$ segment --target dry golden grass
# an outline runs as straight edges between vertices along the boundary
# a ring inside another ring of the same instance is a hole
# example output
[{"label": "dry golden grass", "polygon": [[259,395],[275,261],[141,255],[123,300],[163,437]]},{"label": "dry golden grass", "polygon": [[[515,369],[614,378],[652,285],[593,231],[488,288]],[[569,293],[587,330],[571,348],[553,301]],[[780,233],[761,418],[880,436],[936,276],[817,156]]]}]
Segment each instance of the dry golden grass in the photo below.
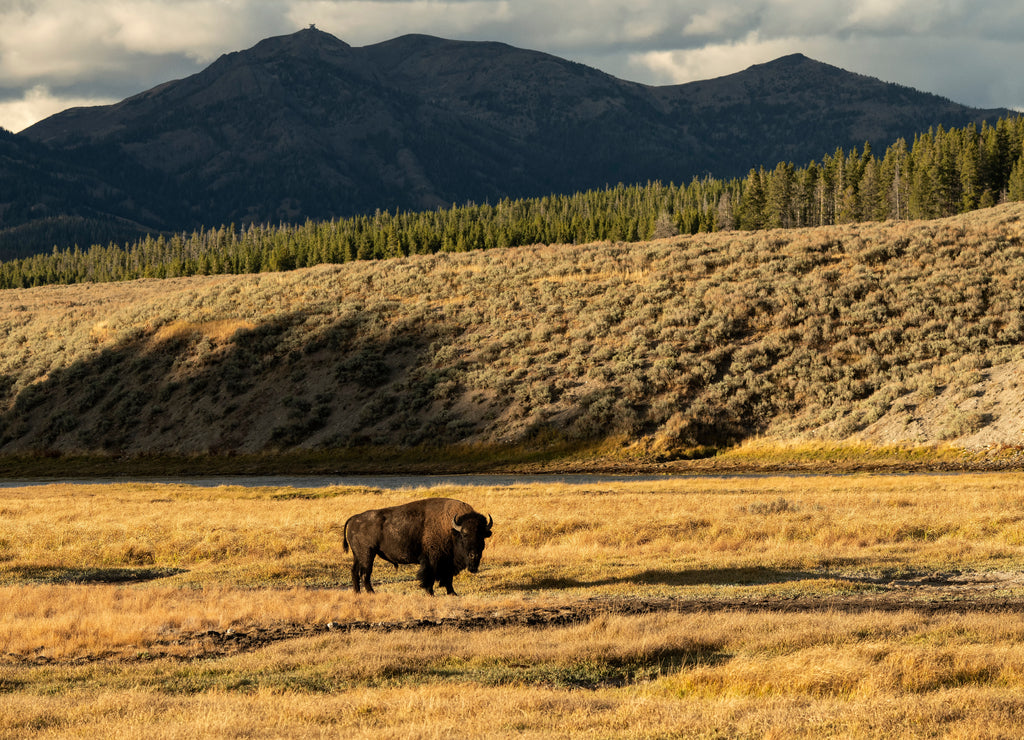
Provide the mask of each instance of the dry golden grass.
[{"label": "dry golden grass", "polygon": [[0,724],[15,736],[38,737],[90,734],[106,737],[316,737],[339,734],[358,737],[511,737],[643,737],[660,736],[871,737],[896,736],[1009,737],[1018,726],[1024,707],[1024,657],[1019,620],[1003,615],[923,617],[913,613],[840,617],[829,613],[786,615],[755,613],[608,617],[581,625],[554,629],[448,630],[384,635],[371,631],[286,641],[253,653],[190,664],[171,661],[0,670],[8,701],[0,705]]},{"label": "dry golden grass", "polygon": [[[494,736],[619,737],[684,736],[851,737],[913,736],[1006,737],[1024,720],[1024,626],[1017,617],[1024,586],[1024,475],[749,477],[389,491],[362,488],[282,489],[143,484],[38,486],[0,489],[0,693],[0,737],[397,737]],[[348,559],[340,550],[340,527],[349,514],[426,495],[453,495],[494,516],[496,529],[480,574],[455,579],[462,598],[429,598],[419,592],[412,567],[377,566],[375,595],[350,593]],[[266,636],[263,643],[232,647],[229,633]],[[355,627],[327,632],[328,621]],[[1007,599],[1019,607],[984,608]]]}]

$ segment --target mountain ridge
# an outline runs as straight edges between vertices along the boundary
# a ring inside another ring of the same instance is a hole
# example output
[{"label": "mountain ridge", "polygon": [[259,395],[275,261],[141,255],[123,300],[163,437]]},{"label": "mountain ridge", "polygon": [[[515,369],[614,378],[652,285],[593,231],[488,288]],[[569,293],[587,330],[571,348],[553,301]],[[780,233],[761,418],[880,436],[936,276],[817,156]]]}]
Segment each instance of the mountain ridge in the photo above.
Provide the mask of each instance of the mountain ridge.
[{"label": "mountain ridge", "polygon": [[[66,213],[139,224],[141,231],[182,231],[205,225],[326,219],[382,209],[427,210],[459,203],[593,189],[620,182],[685,181],[708,174],[727,178],[782,161],[806,162],[845,146],[885,145],[934,125],[958,126],[1011,114],[1008,110],[981,111],[794,55],[711,80],[657,87],[621,80],[599,70],[551,55],[495,42],[452,41],[415,33],[356,48],[325,32],[310,28],[261,41],[249,49],[224,54],[198,74],[156,86],[110,106],[70,109],[31,126],[16,137],[46,146],[49,156],[102,182],[91,189],[111,196],[79,204],[48,194],[53,186],[40,176],[39,195],[11,196],[0,212],[28,214],[4,219],[5,229]],[[6,152],[0,140],[0,175]]]}]

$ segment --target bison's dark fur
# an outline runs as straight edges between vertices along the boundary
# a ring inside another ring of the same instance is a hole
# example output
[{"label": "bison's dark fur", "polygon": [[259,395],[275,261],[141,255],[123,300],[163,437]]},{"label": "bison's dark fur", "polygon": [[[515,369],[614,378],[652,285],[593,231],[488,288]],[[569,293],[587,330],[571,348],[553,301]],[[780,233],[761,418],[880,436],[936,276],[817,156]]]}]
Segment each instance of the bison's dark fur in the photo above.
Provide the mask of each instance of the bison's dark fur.
[{"label": "bison's dark fur", "polygon": [[452,578],[464,569],[477,573],[486,538],[491,535],[492,520],[476,512],[466,503],[454,499],[432,498],[386,508],[366,511],[349,518],[344,527],[343,546],[347,553],[350,547],[353,555],[352,578],[354,591],[358,593],[361,585],[372,593],[371,576],[376,555],[393,564],[419,564],[418,579],[427,593],[433,595],[435,582],[446,589],[448,594],[455,594]]}]

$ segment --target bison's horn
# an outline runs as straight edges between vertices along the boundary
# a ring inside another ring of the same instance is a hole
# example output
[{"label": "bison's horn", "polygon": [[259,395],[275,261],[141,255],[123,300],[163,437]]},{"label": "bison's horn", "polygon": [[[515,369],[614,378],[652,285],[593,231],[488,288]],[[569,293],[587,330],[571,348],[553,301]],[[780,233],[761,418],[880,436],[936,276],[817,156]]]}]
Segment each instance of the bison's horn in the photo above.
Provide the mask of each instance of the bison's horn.
[{"label": "bison's horn", "polygon": [[493,526],[493,520],[489,514],[488,516],[488,520],[487,525],[488,529],[491,529]]},{"label": "bison's horn", "polygon": [[461,533],[462,531],[462,527],[458,524],[457,519],[457,517],[453,517],[452,528],[453,530]]}]

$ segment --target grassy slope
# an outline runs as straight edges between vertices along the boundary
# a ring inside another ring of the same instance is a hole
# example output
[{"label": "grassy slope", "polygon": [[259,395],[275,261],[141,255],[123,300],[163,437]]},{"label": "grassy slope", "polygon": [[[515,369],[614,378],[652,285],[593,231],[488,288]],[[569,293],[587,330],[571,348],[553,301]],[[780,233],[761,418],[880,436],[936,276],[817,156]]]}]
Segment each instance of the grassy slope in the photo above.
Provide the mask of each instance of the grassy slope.
[{"label": "grassy slope", "polygon": [[272,453],[349,450],[300,460],[299,465],[386,467],[401,459],[408,466],[437,458],[430,445],[452,445],[465,468],[548,460],[569,454],[578,459],[665,460],[754,439],[732,456],[758,456],[764,440],[804,443],[799,456],[812,458],[831,445],[910,445],[946,442],[969,448],[1020,445],[1024,393],[1017,385],[1024,337],[1024,204],[1012,204],[944,220],[681,237],[650,243],[534,247],[321,267],[286,273],[43,288],[0,292],[0,456],[51,454],[120,456],[233,455],[254,465]]}]

